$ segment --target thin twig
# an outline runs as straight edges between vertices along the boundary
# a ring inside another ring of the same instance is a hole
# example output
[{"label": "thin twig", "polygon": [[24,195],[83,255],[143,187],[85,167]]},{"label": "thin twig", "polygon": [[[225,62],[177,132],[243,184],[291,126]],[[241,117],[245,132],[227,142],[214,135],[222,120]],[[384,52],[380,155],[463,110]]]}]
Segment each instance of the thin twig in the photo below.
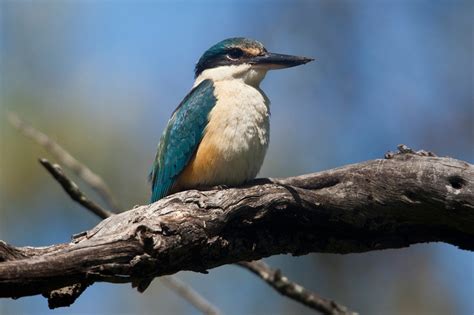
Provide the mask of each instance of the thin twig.
[{"label": "thin twig", "polygon": [[204,314],[211,315],[217,315],[221,314],[220,310],[214,306],[210,304],[191,287],[178,278],[176,277],[166,276],[160,278],[161,282],[169,288],[191,303]]},{"label": "thin twig", "polygon": [[103,208],[97,204],[86,197],[78,187],[76,183],[69,179],[64,173],[61,167],[57,164],[52,164],[46,159],[42,158],[38,160],[54,178],[62,186],[65,191],[72,199],[80,204],[84,207],[91,211],[98,216],[102,218],[106,218],[114,214],[113,213]]},{"label": "thin twig", "polygon": [[358,314],[348,310],[346,307],[330,300],[320,297],[318,294],[311,292],[300,285],[291,281],[286,277],[282,275],[280,270],[271,268],[262,261],[255,261],[251,262],[239,262],[238,265],[247,269],[254,273],[281,294],[286,296],[303,304],[326,315],[353,315]]},{"label": "thin twig", "polygon": [[45,134],[29,125],[20,119],[15,113],[9,112],[8,115],[8,120],[12,126],[18,130],[25,136],[33,140],[43,147],[57,159],[62,164],[71,170],[85,182],[95,190],[108,205],[112,209],[116,211],[120,210],[120,208],[110,189],[102,178],[92,171],[86,166],[75,158],[55,141]]}]

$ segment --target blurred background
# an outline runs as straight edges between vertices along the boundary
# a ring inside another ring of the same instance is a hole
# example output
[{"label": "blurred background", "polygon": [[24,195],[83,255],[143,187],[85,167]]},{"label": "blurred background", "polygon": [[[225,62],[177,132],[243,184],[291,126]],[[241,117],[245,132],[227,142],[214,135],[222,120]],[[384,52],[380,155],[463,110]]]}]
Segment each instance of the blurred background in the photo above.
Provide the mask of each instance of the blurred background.
[{"label": "blurred background", "polygon": [[[260,176],[282,177],[312,172],[381,157],[401,143],[474,163],[473,35],[474,1],[286,1],[282,2],[212,1],[0,1],[0,154],[0,239],[12,244],[38,246],[69,241],[70,235],[93,227],[100,220],[72,201],[37,162],[38,157],[52,157],[35,143],[21,135],[7,123],[6,113],[12,111],[53,138],[107,181],[124,209],[147,202],[149,197],[147,177],[160,135],[171,113],[193,84],[193,65],[207,48],[226,37],[242,36],[261,40],[270,51],[315,57],[316,61],[305,66],[269,73],[261,86],[272,101],[271,144]],[[404,249],[345,255],[314,254],[301,257],[277,256],[265,260],[306,287],[364,314],[474,314],[474,255],[446,244],[423,244]],[[71,307],[50,311],[43,297],[0,300],[0,314],[199,314],[193,307],[155,280],[145,294],[139,294],[128,285],[97,284],[88,289]],[[177,274],[227,314],[314,314],[311,310],[279,295],[250,273],[232,265],[211,270],[208,276],[183,271]],[[93,200],[101,201],[84,183],[74,177]]]}]

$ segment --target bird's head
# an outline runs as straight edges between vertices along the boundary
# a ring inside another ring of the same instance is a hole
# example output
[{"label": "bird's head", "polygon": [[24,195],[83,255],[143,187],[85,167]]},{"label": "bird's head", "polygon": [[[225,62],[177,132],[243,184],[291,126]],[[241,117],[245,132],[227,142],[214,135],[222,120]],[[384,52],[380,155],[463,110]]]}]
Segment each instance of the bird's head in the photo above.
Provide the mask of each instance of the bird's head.
[{"label": "bird's head", "polygon": [[304,64],[314,60],[310,58],[268,52],[266,48],[258,41],[245,38],[230,38],[222,41],[209,48],[201,57],[196,65],[195,70],[196,84],[205,79],[211,79],[215,81],[235,79],[243,79],[245,83],[257,86],[263,79],[268,70],[288,68]]}]

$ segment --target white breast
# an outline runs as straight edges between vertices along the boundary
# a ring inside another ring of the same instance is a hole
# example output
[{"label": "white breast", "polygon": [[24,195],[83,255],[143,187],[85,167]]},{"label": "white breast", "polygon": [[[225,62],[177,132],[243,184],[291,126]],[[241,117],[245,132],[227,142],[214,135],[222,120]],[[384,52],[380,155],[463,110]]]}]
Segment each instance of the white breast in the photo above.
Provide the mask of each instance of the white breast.
[{"label": "white breast", "polygon": [[210,113],[208,125],[201,143],[216,149],[216,157],[212,164],[213,170],[210,180],[219,184],[237,185],[256,177],[261,167],[269,142],[269,101],[265,94],[260,89],[245,83],[241,80],[226,80],[215,82],[214,93],[217,99],[217,103]]}]

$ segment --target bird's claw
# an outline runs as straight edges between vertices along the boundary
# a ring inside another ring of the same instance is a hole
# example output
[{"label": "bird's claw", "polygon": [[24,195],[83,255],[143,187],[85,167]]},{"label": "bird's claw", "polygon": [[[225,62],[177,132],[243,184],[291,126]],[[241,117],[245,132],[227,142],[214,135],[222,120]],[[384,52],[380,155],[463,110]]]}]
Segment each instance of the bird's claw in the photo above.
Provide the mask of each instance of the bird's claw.
[{"label": "bird's claw", "polygon": [[226,185],[217,185],[210,188],[212,190],[222,190],[230,188],[230,186]]}]

